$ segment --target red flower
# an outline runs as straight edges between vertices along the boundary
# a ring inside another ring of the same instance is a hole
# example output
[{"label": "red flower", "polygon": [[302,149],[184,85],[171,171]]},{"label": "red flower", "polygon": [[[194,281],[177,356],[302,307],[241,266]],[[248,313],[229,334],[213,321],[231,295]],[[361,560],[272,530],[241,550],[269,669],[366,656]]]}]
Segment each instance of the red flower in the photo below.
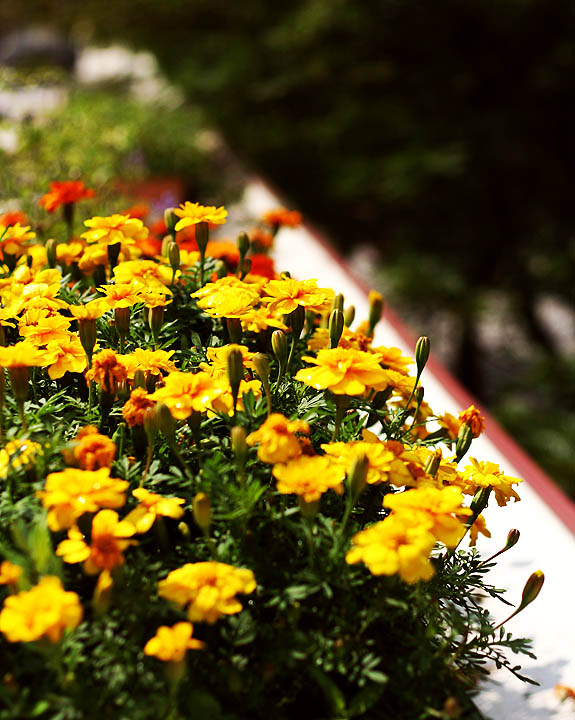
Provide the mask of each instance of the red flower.
[{"label": "red flower", "polygon": [[93,197],[95,192],[92,189],[86,188],[82,181],[55,181],[50,184],[50,192],[44,195],[39,201],[39,205],[44,207],[47,211],[51,213],[57,210],[60,206],[78,202],[83,199]]}]

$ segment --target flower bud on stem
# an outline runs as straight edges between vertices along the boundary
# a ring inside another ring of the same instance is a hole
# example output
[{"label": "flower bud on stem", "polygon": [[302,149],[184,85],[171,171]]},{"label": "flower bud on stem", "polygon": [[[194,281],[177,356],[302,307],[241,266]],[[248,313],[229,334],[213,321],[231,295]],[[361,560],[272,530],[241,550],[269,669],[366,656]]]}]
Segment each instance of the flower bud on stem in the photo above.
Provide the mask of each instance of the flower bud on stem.
[{"label": "flower bud on stem", "polygon": [[227,357],[227,372],[232,394],[233,402],[233,417],[235,418],[240,385],[244,375],[244,369],[242,353],[237,347],[232,347],[229,351]]},{"label": "flower bud on stem", "polygon": [[506,623],[523,610],[537,598],[542,588],[545,579],[543,571],[537,570],[531,574],[526,583],[523,590],[521,602],[514,612],[505,620],[498,624],[494,629],[494,631]]},{"label": "flower bud on stem", "polygon": [[273,352],[278,362],[278,374],[277,381],[278,383],[285,371],[287,366],[288,351],[287,346],[287,335],[281,330],[277,330],[272,333],[271,343]]}]

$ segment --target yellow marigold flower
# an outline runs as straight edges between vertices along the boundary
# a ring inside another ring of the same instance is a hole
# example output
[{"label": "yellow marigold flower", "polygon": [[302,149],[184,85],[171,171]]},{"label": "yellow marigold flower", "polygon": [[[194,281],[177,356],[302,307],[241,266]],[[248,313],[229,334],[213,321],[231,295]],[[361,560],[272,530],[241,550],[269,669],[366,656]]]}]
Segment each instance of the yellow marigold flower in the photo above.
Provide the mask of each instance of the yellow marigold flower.
[{"label": "yellow marigold flower", "polygon": [[[109,258],[106,246],[97,244],[95,245],[86,246],[78,262],[78,267],[81,272],[87,275],[93,274],[99,266],[106,267],[109,263]],[[122,250],[120,256],[120,260],[126,259],[125,254]]]},{"label": "yellow marigold flower", "polygon": [[146,390],[142,388],[135,388],[131,393],[129,398],[124,405],[122,411],[122,415],[130,427],[137,425],[143,425],[145,412],[154,407],[155,401],[151,400]]},{"label": "yellow marigold flower", "polygon": [[86,239],[88,243],[97,243],[101,245],[112,245],[120,243],[134,244],[136,240],[140,240],[145,239],[148,235],[148,230],[139,219],[133,218],[128,215],[113,214],[107,217],[102,217],[96,216],[83,222],[89,230],[81,234],[81,237]]},{"label": "yellow marigold flower", "polygon": [[53,353],[50,351],[39,349],[30,342],[25,340],[12,346],[4,347],[0,347],[0,367],[9,368],[36,367],[44,367],[50,365],[53,361]]},{"label": "yellow marigold flower", "polygon": [[125,493],[129,485],[127,481],[111,478],[109,468],[102,468],[95,471],[68,468],[63,471],[49,474],[46,479],[45,489],[36,493],[41,500],[44,507],[48,510],[47,523],[49,528],[54,532],[72,527],[74,523],[82,514],[95,512],[102,508],[118,508],[123,506],[126,500]]},{"label": "yellow marigold flower", "polygon": [[191,295],[198,299],[198,307],[212,317],[240,318],[254,307],[261,300],[255,285],[243,282],[236,278],[231,281],[227,278],[223,278],[213,283],[209,283]]},{"label": "yellow marigold flower", "polygon": [[310,428],[307,422],[299,420],[291,421],[279,413],[274,413],[268,417],[258,430],[247,436],[246,441],[250,446],[258,444],[258,458],[263,462],[274,464],[283,463],[294,459],[302,454],[302,447],[296,433],[309,434]]},{"label": "yellow marigold flower", "polygon": [[492,487],[499,506],[504,506],[512,497],[515,502],[521,499],[511,486],[523,481],[519,478],[507,476],[500,470],[499,465],[488,461],[478,461],[474,458],[469,458],[470,464],[465,467],[463,471],[463,478],[469,483],[468,494],[475,494],[476,490],[482,487]]},{"label": "yellow marigold flower", "polygon": [[[225,387],[225,391],[212,402],[212,410],[218,413],[225,414],[232,416],[234,411],[233,406],[233,397],[228,379],[220,378],[216,378],[217,382],[221,382]],[[256,399],[262,396],[262,386],[260,380],[241,380],[238,390],[238,398],[237,409],[244,411],[243,396],[251,391]]]},{"label": "yellow marigold flower", "polygon": [[135,527],[137,533],[146,533],[152,526],[157,516],[169,517],[173,519],[177,519],[183,516],[185,510],[180,506],[185,503],[185,499],[181,498],[173,497],[168,498],[148,491],[143,488],[137,488],[132,493],[141,503],[123,519],[127,522],[131,522]]},{"label": "yellow marigold flower", "polygon": [[[20,335],[37,347],[53,342],[57,343],[68,340],[70,336],[68,330],[71,321],[61,315],[54,315],[46,317],[43,311],[34,310],[28,312],[19,325],[19,331]],[[32,319],[31,324],[24,324],[23,321],[27,319]]]},{"label": "yellow marigold flower", "polygon": [[15,439],[7,443],[0,451],[0,478],[6,478],[10,468],[28,467],[34,463],[36,456],[41,450],[41,444],[26,440]]},{"label": "yellow marigold flower", "polygon": [[207,206],[203,206],[196,202],[194,203],[187,201],[183,204],[180,204],[180,208],[174,209],[174,214],[181,219],[176,223],[175,228],[176,232],[192,225],[202,222],[207,222],[214,225],[225,224],[226,220],[228,214],[224,207]]},{"label": "yellow marigold flower", "polygon": [[199,262],[200,258],[200,253],[197,251],[189,251],[184,249],[180,249],[180,265],[185,268],[194,266]]},{"label": "yellow marigold flower", "polygon": [[316,358],[305,356],[301,359],[318,366],[313,368],[304,368],[295,375],[295,379],[313,387],[317,389],[328,389],[335,394],[354,395],[361,395],[369,388],[377,390],[384,390],[390,382],[388,371],[383,370],[379,365],[376,356],[363,352],[350,349],[339,348],[320,350]]},{"label": "yellow marigold flower", "polygon": [[85,241],[81,240],[74,240],[69,243],[58,243],[56,247],[56,257],[59,264],[66,265],[71,265],[79,261],[85,249],[86,245]]},{"label": "yellow marigold flower", "polygon": [[241,612],[243,606],[235,596],[239,593],[248,594],[254,591],[257,585],[252,570],[238,568],[222,563],[212,561],[187,564],[173,571],[163,580],[159,582],[159,596],[183,607],[187,606],[188,616],[192,622],[206,622],[213,624],[223,615],[229,615]]},{"label": "yellow marigold flower", "polygon": [[173,372],[164,378],[164,386],[149,396],[152,401],[166,404],[175,419],[186,419],[194,412],[203,412],[210,408],[213,402],[229,389],[227,381],[217,379],[204,372],[195,373]]},{"label": "yellow marigold flower", "polygon": [[138,348],[133,353],[122,356],[122,362],[126,368],[128,378],[133,379],[134,375],[137,370],[142,370],[146,376],[149,374],[156,375],[160,375],[164,372],[173,372],[177,370],[174,362],[170,359],[176,350],[167,351],[163,350],[149,350]]},{"label": "yellow marigold flower", "polygon": [[165,294],[172,294],[168,288],[172,280],[172,271],[170,267],[163,265],[152,260],[129,260],[118,264],[114,269],[114,274],[115,282],[119,284],[133,284],[137,287],[141,288],[143,292],[159,292]]},{"label": "yellow marigold flower", "polygon": [[298,211],[290,211],[282,207],[277,209],[266,212],[263,217],[263,222],[274,227],[283,226],[293,228],[299,226],[302,220],[302,214]]},{"label": "yellow marigold flower", "polygon": [[240,316],[243,331],[258,333],[272,327],[272,328],[287,331],[288,327],[283,321],[283,316],[279,313],[270,312],[269,306],[253,308]]},{"label": "yellow marigold flower", "polygon": [[364,561],[373,575],[392,575],[398,573],[405,582],[414,583],[420,580],[429,580],[435,572],[429,558],[436,541],[434,536],[414,518],[403,515],[392,515],[353,536],[352,541],[354,547],[346,553],[346,563],[353,564]]},{"label": "yellow marigold flower", "polygon": [[320,445],[326,454],[342,465],[343,469],[348,472],[354,460],[363,455],[368,459],[368,470],[366,480],[368,484],[378,484],[384,482],[390,482],[396,485],[405,485],[411,481],[412,477],[403,462],[397,458],[395,454],[387,448],[384,443],[374,443],[362,441],[356,441],[347,443],[341,442]]},{"label": "yellow marigold flower", "polygon": [[[338,346],[345,349],[349,348],[366,352],[370,352],[372,337],[353,331],[348,327],[344,327]],[[308,349],[314,352],[324,349],[330,349],[330,337],[329,328],[323,328],[319,327],[315,329],[313,336],[308,340]]]},{"label": "yellow marigold flower", "polygon": [[85,370],[87,363],[85,352],[79,338],[69,332],[67,337],[58,341],[52,341],[48,343],[47,350],[53,354],[54,358],[53,363],[49,366],[48,371],[49,376],[53,379],[61,378],[66,372],[81,373]]},{"label": "yellow marigold flower", "polygon": [[0,249],[4,255],[20,255],[26,252],[26,245],[28,241],[36,237],[35,233],[31,231],[29,226],[21,226],[18,222],[7,227],[0,224]]},{"label": "yellow marigold flower", "polygon": [[459,413],[458,419],[464,424],[468,425],[474,438],[479,437],[483,432],[485,428],[484,418],[476,407],[472,405],[471,406]]},{"label": "yellow marigold flower", "polygon": [[100,434],[95,426],[88,425],[80,429],[75,439],[71,444],[71,450],[64,451],[65,461],[85,470],[93,471],[102,468],[110,468],[113,462],[116,451],[116,445],[110,438],[105,435]]},{"label": "yellow marigold flower", "polygon": [[142,299],[145,303],[145,306],[148,308],[165,307],[172,302],[165,290],[161,292],[149,292],[151,293],[142,292]]},{"label": "yellow marigold flower", "polygon": [[419,524],[426,528],[438,540],[442,542],[448,547],[455,547],[459,542],[465,531],[464,524],[454,515],[466,516],[471,514],[471,510],[462,507],[462,491],[456,487],[449,487],[441,489],[430,487],[414,488],[401,493],[386,495],[383,502],[384,507],[390,508],[397,515],[405,515],[416,520]]},{"label": "yellow marigold flower", "polygon": [[224,378],[227,380],[228,375],[227,366],[228,356],[231,350],[238,350],[241,354],[244,367],[254,369],[252,358],[256,354],[248,350],[247,346],[235,344],[230,344],[217,348],[211,347],[207,348],[206,355],[208,362],[203,362],[199,364],[200,369],[217,378]]},{"label": "yellow marigold flower", "polygon": [[445,414],[437,417],[437,421],[440,426],[446,430],[451,440],[456,440],[459,432],[459,429],[462,423],[461,420],[449,413],[445,413]]},{"label": "yellow marigold flower", "polygon": [[171,627],[165,626],[160,626],[157,630],[156,635],[148,641],[144,648],[144,653],[166,662],[182,662],[188,649],[193,649],[197,650],[205,648],[205,643],[204,643],[192,637],[193,631],[193,625],[188,622],[180,622]]},{"label": "yellow marigold flower", "polygon": [[105,295],[103,299],[110,309],[123,308],[131,307],[135,304],[144,300],[141,295],[142,287],[133,283],[119,283],[102,286],[97,289]]},{"label": "yellow marigold flower", "polygon": [[491,533],[488,529],[486,525],[486,521],[484,516],[481,513],[476,519],[471,526],[469,531],[470,535],[470,546],[475,547],[479,534],[481,534],[488,538],[491,538]]},{"label": "yellow marigold flower", "polygon": [[313,279],[302,281],[298,281],[294,279],[287,279],[283,280],[272,280],[267,283],[262,290],[262,300],[269,304],[269,311],[273,313],[277,312],[287,315],[300,306],[310,311],[321,312],[329,310],[334,297],[334,291],[329,288],[317,288],[317,280]]},{"label": "yellow marigold flower", "polygon": [[9,561],[3,561],[0,565],[0,585],[16,586],[23,572],[23,568]]},{"label": "yellow marigold flower", "polygon": [[127,373],[126,368],[121,359],[113,350],[106,349],[93,356],[91,368],[86,372],[85,376],[87,381],[96,381],[104,391],[114,395],[117,385],[127,379]]},{"label": "yellow marigold flower", "polygon": [[96,299],[82,305],[70,305],[69,310],[73,317],[79,321],[86,320],[94,320],[100,318],[103,314],[109,310],[109,307],[103,299]]},{"label": "yellow marigold flower", "polygon": [[334,489],[339,495],[343,490],[343,482],[347,471],[342,466],[325,456],[304,456],[299,457],[284,464],[275,464],[272,473],[277,481],[277,491],[283,494],[295,494],[302,498],[306,503],[312,503],[320,499],[321,495],[330,489]]},{"label": "yellow marigold flower", "polygon": [[36,586],[28,591],[24,591],[6,598],[3,609],[0,613],[0,630],[6,637],[9,642],[33,642],[45,638],[54,643],[60,640],[64,631],[78,626],[82,620],[83,612],[79,597],[76,593],[65,591],[59,578],[54,576],[44,576]]},{"label": "yellow marigold flower", "polygon": [[123,551],[131,545],[136,545],[137,541],[129,540],[136,532],[134,525],[126,520],[120,521],[118,515],[115,511],[107,509],[99,512],[93,517],[91,533],[90,546],[85,541],[84,536],[77,527],[72,527],[68,532],[68,539],[61,542],[56,549],[56,555],[63,557],[64,561],[71,564],[84,562],[84,569],[87,574],[97,574],[104,570],[110,571],[125,562]]}]

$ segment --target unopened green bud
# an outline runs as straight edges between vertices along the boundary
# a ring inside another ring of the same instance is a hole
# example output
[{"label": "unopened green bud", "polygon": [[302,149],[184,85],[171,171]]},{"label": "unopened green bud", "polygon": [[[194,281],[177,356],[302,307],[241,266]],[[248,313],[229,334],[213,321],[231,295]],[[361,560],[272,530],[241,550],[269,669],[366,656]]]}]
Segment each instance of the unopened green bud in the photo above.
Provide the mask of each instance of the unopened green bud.
[{"label": "unopened green bud", "polygon": [[241,344],[242,338],[242,329],[241,320],[238,318],[226,318],[226,327],[229,335],[230,343],[237,344]]},{"label": "unopened green bud", "polygon": [[355,318],[355,306],[351,305],[344,309],[344,319],[346,327],[350,327],[353,322]]},{"label": "unopened green bud", "polygon": [[373,334],[375,327],[381,318],[384,304],[383,297],[379,292],[372,290],[369,294],[369,316],[368,320],[369,326],[369,335]]},{"label": "unopened green bud", "polygon": [[204,221],[196,224],[195,227],[195,239],[199,249],[203,256],[209,240],[209,224]]},{"label": "unopened green bud", "polygon": [[492,489],[492,486],[483,487],[476,491],[470,506],[473,514],[468,521],[471,525],[475,520],[483,511],[487,506]]},{"label": "unopened green bud", "polygon": [[280,370],[279,371],[279,376],[282,376],[287,364],[288,350],[287,335],[281,330],[277,330],[272,333],[271,342],[273,352],[278,362]]},{"label": "unopened green bud", "polygon": [[156,430],[162,432],[169,445],[173,445],[175,442],[176,425],[173,417],[167,405],[163,403],[157,403],[152,410],[153,414],[153,423]]},{"label": "unopened green bud", "polygon": [[167,252],[167,256],[171,267],[174,273],[180,268],[180,250],[178,245],[176,241],[171,241],[168,245]]},{"label": "unopened green bud", "polygon": [[231,431],[231,448],[236,460],[237,465],[240,471],[242,472],[247,460],[248,452],[248,446],[246,440],[246,434],[244,429],[239,426],[234,426]]},{"label": "unopened green bud", "polygon": [[173,239],[171,235],[165,235],[162,240],[161,251],[161,255],[164,259],[168,257],[168,248],[171,242],[173,242]]},{"label": "unopened green bud", "polygon": [[97,338],[97,330],[96,319],[90,318],[78,319],[79,336],[83,348],[91,363],[93,351]]},{"label": "unopened green bud", "polygon": [[459,429],[456,444],[456,464],[465,456],[470,446],[473,439],[473,435],[470,427],[466,424],[462,424]]},{"label": "unopened green bud", "polygon": [[120,337],[124,338],[128,335],[130,328],[131,309],[128,307],[123,308],[118,307],[114,309],[115,325]]},{"label": "unopened green bud", "polygon": [[535,600],[538,596],[544,583],[545,577],[543,571],[537,570],[531,574],[526,583],[523,590],[521,602],[519,608],[522,610]]},{"label": "unopened green bud", "polygon": [[157,339],[158,336],[163,324],[164,320],[165,310],[164,306],[156,306],[148,308],[148,323],[154,339]]},{"label": "unopened green bud", "polygon": [[329,322],[329,328],[330,346],[332,349],[337,347],[343,331],[344,325],[344,316],[341,309],[337,308],[331,311]]},{"label": "unopened green bud", "polygon": [[53,238],[51,238],[46,241],[45,250],[46,248],[47,261],[50,268],[55,268],[57,260],[57,241]]},{"label": "unopened green bud", "polygon": [[180,219],[175,213],[176,208],[170,207],[164,210],[164,221],[167,229],[171,234],[175,234],[175,226]]},{"label": "unopened green bud", "polygon": [[435,451],[431,452],[429,456],[425,465],[425,472],[433,477],[437,475],[442,458],[442,453],[440,449],[436,449]]},{"label": "unopened green bud", "polygon": [[305,309],[300,305],[299,305],[287,316],[289,324],[292,329],[293,337],[295,340],[299,339],[305,323]]},{"label": "unopened green bud", "polygon": [[234,413],[236,407],[240,384],[244,376],[243,356],[239,348],[232,345],[227,355],[227,372],[232,394],[234,406]]},{"label": "unopened green bud", "polygon": [[270,370],[270,364],[268,356],[263,353],[257,353],[253,356],[252,361],[254,366],[257,374],[261,381],[264,387],[269,384]]},{"label": "unopened green bud", "polygon": [[143,424],[149,444],[153,446],[157,433],[158,429],[156,424],[154,411],[156,407],[149,407],[144,411],[143,416]]},{"label": "unopened green bud", "polygon": [[246,275],[248,275],[251,270],[252,266],[252,260],[249,258],[244,258],[240,263],[239,267],[240,273],[240,279],[244,279]]},{"label": "unopened green bud", "polygon": [[367,475],[369,467],[369,460],[366,455],[362,453],[353,460],[348,476],[349,487],[353,504],[355,503],[365,488],[367,481]]},{"label": "unopened green bud", "polygon": [[506,543],[504,549],[506,551],[510,549],[516,545],[519,540],[520,536],[520,531],[517,529],[511,529],[508,534]]},{"label": "unopened green bud", "polygon": [[192,503],[192,510],[194,519],[196,523],[204,533],[208,532],[211,524],[212,512],[211,504],[207,495],[203,492],[199,492],[195,496]]},{"label": "unopened green bud", "polygon": [[333,300],[332,307],[332,311],[336,309],[343,311],[344,305],[344,298],[343,294],[340,293],[335,295]]},{"label": "unopened green bud", "polygon": [[418,339],[415,350],[415,356],[417,368],[417,374],[420,375],[424,368],[428,360],[430,352],[430,341],[427,336],[423,336]]},{"label": "unopened green bud", "polygon": [[146,388],[146,378],[145,374],[142,369],[137,369],[134,373],[133,384],[133,388]]},{"label": "unopened green bud", "polygon": [[249,250],[250,246],[250,241],[248,236],[245,232],[241,232],[237,238],[237,245],[240,255],[240,264],[243,259]]}]

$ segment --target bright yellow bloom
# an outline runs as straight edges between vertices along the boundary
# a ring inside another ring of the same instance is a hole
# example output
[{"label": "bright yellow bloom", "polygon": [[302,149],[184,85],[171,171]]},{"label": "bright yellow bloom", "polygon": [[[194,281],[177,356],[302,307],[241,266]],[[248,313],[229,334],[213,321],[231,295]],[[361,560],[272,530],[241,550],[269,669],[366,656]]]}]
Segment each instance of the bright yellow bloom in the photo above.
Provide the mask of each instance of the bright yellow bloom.
[{"label": "bright yellow bloom", "polygon": [[262,298],[264,302],[269,303],[269,311],[273,313],[281,313],[287,315],[300,306],[308,310],[320,313],[329,310],[334,297],[334,291],[327,288],[317,288],[317,280],[298,281],[294,279],[287,279],[283,280],[271,280],[264,287],[262,291]]},{"label": "bright yellow bloom", "polygon": [[125,517],[124,520],[131,523],[135,526],[137,533],[146,533],[152,526],[158,516],[168,517],[174,519],[178,519],[184,515],[184,509],[180,506],[185,503],[185,499],[181,498],[173,497],[168,498],[158,494],[152,493],[142,488],[137,488],[132,493],[141,503]]},{"label": "bright yellow bloom", "polygon": [[126,520],[120,521],[118,515],[115,511],[107,509],[99,512],[93,517],[90,541],[90,546],[85,541],[84,536],[77,527],[72,527],[68,532],[68,539],[61,542],[56,549],[56,555],[63,557],[64,561],[71,564],[84,562],[84,569],[87,574],[97,574],[104,570],[110,571],[125,562],[123,551],[131,545],[136,545],[137,541],[129,540],[136,532],[135,526]]},{"label": "bright yellow bloom", "polygon": [[58,264],[66,265],[70,265],[79,261],[85,249],[86,245],[84,241],[74,240],[69,243],[58,243],[56,247],[56,256]]},{"label": "bright yellow bloom", "polygon": [[121,357],[112,350],[106,349],[93,356],[91,368],[85,373],[86,381],[96,381],[104,391],[114,395],[117,385],[127,379],[127,372]]},{"label": "bright yellow bloom", "polygon": [[0,367],[9,368],[36,367],[44,367],[49,365],[53,362],[54,354],[50,351],[39,349],[28,341],[21,341],[12,346],[4,347],[0,347]]},{"label": "bright yellow bloom", "polygon": [[85,370],[87,363],[85,352],[79,338],[69,332],[67,337],[58,341],[53,341],[48,343],[47,350],[53,354],[54,358],[53,363],[49,366],[48,371],[49,376],[53,379],[61,378],[66,372],[81,373]]},{"label": "bright yellow bloom", "polygon": [[86,239],[88,243],[97,243],[101,245],[112,245],[120,243],[134,244],[136,240],[140,240],[145,239],[148,235],[148,229],[143,225],[142,221],[136,218],[132,218],[128,215],[113,214],[107,217],[102,217],[96,216],[83,222],[90,229],[82,234],[81,237]]},{"label": "bright yellow bloom", "polygon": [[[211,410],[217,413],[225,414],[232,416],[234,411],[233,404],[233,396],[231,391],[231,387],[228,380],[221,378],[218,382],[224,383],[226,388],[225,392],[220,395],[213,401]],[[241,380],[238,390],[238,398],[237,409],[244,411],[243,396],[251,391],[256,399],[261,397],[262,391],[261,381],[257,380]]]},{"label": "bright yellow bloom", "polygon": [[26,246],[28,241],[36,237],[35,233],[31,231],[29,226],[21,226],[19,222],[7,227],[4,225],[0,224],[0,249],[4,255],[20,255],[26,252]]},{"label": "bright yellow bloom", "polygon": [[118,264],[114,269],[114,274],[115,282],[119,284],[132,284],[145,292],[155,291],[165,294],[172,294],[168,288],[172,280],[172,271],[170,267],[163,265],[152,260],[130,260]]},{"label": "bright yellow bloom", "polygon": [[390,508],[396,515],[407,516],[426,528],[436,539],[442,542],[448,547],[455,547],[459,542],[465,531],[464,524],[456,516],[466,516],[471,515],[471,510],[462,506],[462,491],[457,487],[452,486],[441,489],[430,487],[424,487],[408,490],[402,493],[386,495],[383,502],[384,507]]},{"label": "bright yellow bloom", "polygon": [[27,467],[33,464],[37,455],[41,449],[41,445],[37,443],[27,440],[14,439],[6,444],[0,451],[0,478],[5,478],[11,468],[16,469],[22,467]]},{"label": "bright yellow bloom", "polygon": [[207,206],[203,206],[198,203],[194,203],[187,201],[177,209],[174,209],[174,214],[180,218],[175,227],[175,231],[178,231],[201,222],[206,222],[216,225],[225,224],[226,220],[228,214],[224,207]]},{"label": "bright yellow bloom", "polygon": [[75,319],[80,320],[94,320],[100,318],[103,314],[109,310],[109,308],[104,299],[96,299],[82,305],[70,305],[69,310]]},{"label": "bright yellow bloom", "polygon": [[67,462],[85,470],[93,471],[102,468],[110,468],[114,460],[116,449],[116,445],[110,438],[105,435],[100,434],[95,426],[88,425],[80,429],[75,439],[71,444],[71,450],[63,452]]},{"label": "bright yellow bloom", "polygon": [[252,359],[255,353],[249,351],[247,346],[235,344],[230,344],[216,348],[210,347],[206,351],[207,362],[203,362],[199,364],[200,369],[217,378],[223,378],[227,379],[227,362],[229,353],[233,350],[241,353],[244,367],[252,369],[254,368]]},{"label": "bright yellow bloom", "polygon": [[459,413],[458,419],[464,424],[468,425],[470,427],[472,435],[475,438],[479,437],[483,432],[485,428],[484,418],[476,407],[472,405],[471,406]]},{"label": "bright yellow bloom", "polygon": [[223,615],[229,615],[241,612],[242,606],[236,597],[237,593],[249,594],[255,590],[256,582],[252,570],[241,569],[222,563],[213,561],[187,564],[180,568],[171,572],[165,579],[159,582],[159,596],[183,607],[187,606],[189,620],[193,622],[206,622],[213,624]]},{"label": "bright yellow bloom", "polygon": [[258,333],[271,327],[272,328],[287,331],[288,327],[283,321],[283,316],[279,313],[270,312],[268,305],[263,307],[253,308],[240,316],[243,331]]},{"label": "bright yellow bloom", "polygon": [[206,644],[192,637],[193,631],[193,625],[188,622],[180,622],[171,627],[165,626],[160,626],[157,630],[156,635],[148,641],[144,648],[144,653],[166,662],[182,662],[188,649],[203,649]]},{"label": "bright yellow bloom", "polygon": [[132,307],[135,304],[143,301],[141,294],[142,287],[133,283],[119,283],[102,286],[97,289],[105,295],[104,301],[111,309]]},{"label": "bright yellow bloom", "polygon": [[3,561],[0,565],[0,585],[16,586],[24,570],[18,565],[14,564],[9,561]]},{"label": "bright yellow bloom", "polygon": [[49,474],[46,479],[45,489],[35,494],[41,499],[44,507],[48,510],[47,523],[49,528],[54,532],[72,527],[74,523],[82,514],[95,512],[102,508],[118,508],[123,506],[126,500],[125,493],[129,485],[127,481],[111,478],[109,468],[102,468],[95,471],[68,468],[63,471]]},{"label": "bright yellow bloom", "polygon": [[131,393],[129,398],[124,405],[122,411],[122,415],[130,427],[137,425],[143,425],[145,412],[154,407],[155,401],[151,400],[146,390],[142,388],[135,388]]},{"label": "bright yellow bloom", "polygon": [[164,372],[173,372],[177,370],[174,362],[170,359],[176,350],[167,351],[163,350],[149,350],[138,348],[133,353],[122,356],[122,363],[126,369],[128,378],[133,380],[136,370],[142,370],[147,377],[149,374],[156,375],[160,375]]},{"label": "bright yellow bloom", "polygon": [[256,286],[243,282],[236,278],[225,278],[207,284],[199,290],[193,293],[192,297],[198,298],[198,307],[212,317],[240,318],[249,311],[261,300]]},{"label": "bright yellow bloom", "polygon": [[302,447],[296,433],[309,434],[310,428],[307,422],[299,420],[291,421],[278,412],[269,416],[257,431],[253,432],[247,436],[246,441],[250,446],[258,444],[258,458],[263,462],[274,464],[283,463],[296,458],[302,454]]},{"label": "bright yellow bloom", "polygon": [[350,349],[339,348],[320,350],[316,358],[305,356],[301,359],[318,366],[313,368],[304,368],[295,375],[295,379],[313,387],[317,389],[328,389],[335,394],[354,395],[361,395],[369,388],[377,390],[384,390],[390,383],[388,372],[382,369],[378,364],[377,357],[368,353]]},{"label": "bright yellow bloom", "polygon": [[398,573],[405,582],[414,583],[420,580],[429,580],[435,572],[429,558],[436,541],[434,536],[414,518],[403,515],[390,515],[384,520],[356,534],[352,539],[353,547],[346,555],[346,563],[353,564],[363,561],[374,575],[392,575]]},{"label": "bright yellow bloom", "polygon": [[329,489],[333,489],[340,494],[343,490],[343,482],[347,472],[342,466],[325,456],[301,456],[284,464],[275,464],[272,473],[277,481],[277,491],[283,494],[295,494],[302,498],[305,503],[312,503],[320,499],[321,495]]},{"label": "bright yellow bloom", "polygon": [[396,485],[404,485],[410,482],[412,478],[404,463],[396,457],[394,453],[386,447],[385,443],[376,443],[361,441],[356,441],[347,443],[341,442],[320,445],[326,454],[342,465],[343,469],[348,472],[354,460],[362,455],[368,459],[368,470],[366,480],[368,484],[378,484],[384,482],[390,482]]},{"label": "bright yellow bloom", "polygon": [[142,299],[145,303],[145,306],[148,308],[165,307],[172,302],[172,299],[169,299],[168,294],[166,291],[168,289],[165,289],[161,291],[151,292],[146,292],[142,291]]},{"label": "bright yellow bloom", "polygon": [[194,412],[203,412],[210,408],[213,402],[223,394],[229,387],[227,381],[217,379],[204,372],[195,373],[173,372],[164,378],[164,386],[149,396],[152,401],[165,403],[175,419],[186,419]]},{"label": "bright yellow bloom", "polygon": [[30,590],[7,597],[0,615],[0,632],[4,633],[9,642],[33,642],[45,638],[54,643],[59,641],[64,631],[78,626],[82,620],[83,612],[79,597],[76,593],[65,591],[59,578],[54,576],[44,576],[36,586]]},{"label": "bright yellow bloom", "polygon": [[504,506],[512,497],[515,502],[521,499],[511,486],[523,481],[519,478],[507,476],[499,469],[499,465],[488,461],[478,461],[474,458],[469,458],[470,464],[465,467],[463,471],[463,478],[469,483],[469,487],[463,491],[469,494],[475,494],[476,490],[483,487],[492,487],[499,506]]},{"label": "bright yellow bloom", "polygon": [[439,425],[447,431],[448,435],[451,440],[455,440],[457,438],[460,426],[462,425],[461,421],[450,413],[444,413],[446,414],[437,417],[437,421]]},{"label": "bright yellow bloom", "polygon": [[31,324],[24,324],[22,319],[19,324],[19,334],[29,342],[38,347],[53,342],[58,343],[69,340],[70,336],[68,329],[71,321],[61,315],[44,316],[44,311],[35,310],[27,312],[23,320],[32,320]]}]

